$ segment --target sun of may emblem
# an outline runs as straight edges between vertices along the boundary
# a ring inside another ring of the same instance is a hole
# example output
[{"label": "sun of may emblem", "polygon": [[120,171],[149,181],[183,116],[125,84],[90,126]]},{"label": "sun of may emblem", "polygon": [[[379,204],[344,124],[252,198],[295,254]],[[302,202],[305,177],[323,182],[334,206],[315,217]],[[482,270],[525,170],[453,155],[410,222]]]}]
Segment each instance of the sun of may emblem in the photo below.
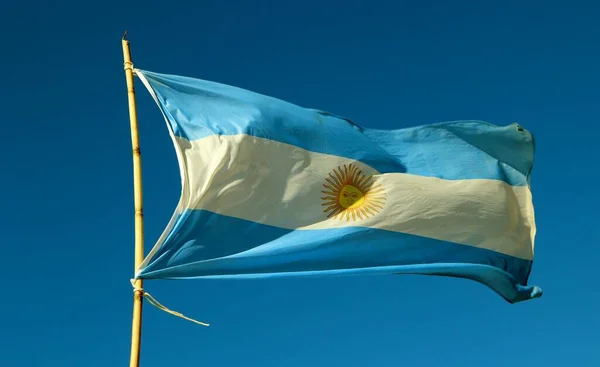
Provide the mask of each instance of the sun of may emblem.
[{"label": "sun of may emblem", "polygon": [[376,183],[373,177],[364,175],[355,164],[344,165],[333,170],[325,180],[322,201],[323,211],[328,213],[327,218],[333,217],[340,220],[353,221],[365,219],[375,215],[381,211],[385,202],[385,193],[382,186]]}]

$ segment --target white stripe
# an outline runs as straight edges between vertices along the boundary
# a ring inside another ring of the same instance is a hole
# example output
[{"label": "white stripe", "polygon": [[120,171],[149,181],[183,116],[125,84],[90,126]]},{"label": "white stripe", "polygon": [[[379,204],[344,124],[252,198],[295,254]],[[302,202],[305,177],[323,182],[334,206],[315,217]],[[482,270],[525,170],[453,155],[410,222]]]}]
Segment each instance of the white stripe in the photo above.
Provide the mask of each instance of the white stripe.
[{"label": "white stripe", "polygon": [[[398,173],[380,174],[370,167],[350,159],[312,152],[291,145],[246,135],[223,136],[213,135],[193,142],[175,137],[176,148],[180,151],[184,187],[179,209],[203,209],[225,215],[288,229],[324,229],[351,226],[369,227],[411,234],[483,248],[529,260],[533,259],[535,227],[531,193],[527,186],[511,186],[501,181],[485,179],[449,180]],[[367,219],[349,221],[330,218],[323,211],[323,184],[334,168],[354,163],[366,175],[372,175],[385,191],[385,203],[379,212]]]}]

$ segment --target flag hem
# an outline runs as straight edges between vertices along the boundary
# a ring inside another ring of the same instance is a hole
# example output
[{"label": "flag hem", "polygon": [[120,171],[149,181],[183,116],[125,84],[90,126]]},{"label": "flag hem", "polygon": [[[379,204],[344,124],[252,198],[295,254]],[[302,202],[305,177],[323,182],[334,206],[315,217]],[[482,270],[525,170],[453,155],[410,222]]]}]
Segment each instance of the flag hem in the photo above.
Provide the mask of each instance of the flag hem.
[{"label": "flag hem", "polygon": [[152,97],[162,114],[175,150],[180,173],[181,187],[180,197],[173,213],[165,228],[156,242],[148,254],[145,256],[143,261],[136,270],[136,277],[140,270],[146,267],[151,259],[172,231],[172,230],[176,223],[178,216],[181,212],[184,203],[182,201],[184,197],[190,197],[189,195],[185,195],[185,191],[189,189],[184,178],[185,164],[182,153],[176,141],[176,137],[170,124],[168,116],[169,112],[164,110],[161,105],[154,89],[140,69],[134,69],[134,74],[137,75]]}]

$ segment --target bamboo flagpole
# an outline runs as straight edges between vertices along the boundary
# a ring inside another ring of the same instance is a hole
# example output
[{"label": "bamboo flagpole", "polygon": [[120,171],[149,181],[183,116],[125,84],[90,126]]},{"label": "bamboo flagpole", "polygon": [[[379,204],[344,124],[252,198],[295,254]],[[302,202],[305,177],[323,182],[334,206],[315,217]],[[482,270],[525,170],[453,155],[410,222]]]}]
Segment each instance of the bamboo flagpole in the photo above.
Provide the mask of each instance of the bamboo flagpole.
[{"label": "bamboo flagpole", "polygon": [[[135,218],[135,265],[134,272],[138,269],[144,258],[143,204],[142,197],[141,154],[139,140],[134,84],[133,65],[131,58],[129,43],[126,38],[127,32],[122,37],[122,44],[124,61],[124,65],[128,95],[129,112],[133,158],[133,171]],[[142,303],[144,295],[143,286],[143,281],[137,278],[134,283],[133,313],[132,322],[132,335],[130,361],[130,367],[139,367],[141,339],[142,313]]]}]

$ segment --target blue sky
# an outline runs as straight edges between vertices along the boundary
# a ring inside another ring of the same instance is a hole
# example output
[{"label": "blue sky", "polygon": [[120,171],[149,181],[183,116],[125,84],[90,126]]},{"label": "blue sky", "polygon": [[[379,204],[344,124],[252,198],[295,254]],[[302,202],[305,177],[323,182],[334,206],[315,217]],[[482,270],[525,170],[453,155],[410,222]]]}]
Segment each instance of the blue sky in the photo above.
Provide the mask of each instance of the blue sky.
[{"label": "blue sky", "polygon": [[[598,224],[598,103],[600,96],[599,5],[592,2],[420,2],[323,2],[308,1],[95,2],[4,2],[0,7],[2,133],[0,137],[1,226],[0,366],[115,366],[129,363],[133,253],[133,215],[131,147],[121,47],[122,32],[128,29],[135,66],[147,70],[191,76],[239,86],[305,106],[345,116],[368,128],[398,128],[459,119],[479,119],[502,125],[518,122],[535,134],[537,149],[532,184],[537,220],[536,256],[530,281],[545,290],[542,298],[512,306],[478,283],[458,279],[412,276],[394,276],[238,281],[148,281],[145,288],[167,306],[213,325],[207,329],[168,315],[145,304],[141,366],[509,366],[600,366],[600,289],[597,285],[600,231]],[[142,150],[147,250],[152,246],[169,219],[179,196],[180,184],[175,155],[162,116],[141,83],[136,80]]]}]

